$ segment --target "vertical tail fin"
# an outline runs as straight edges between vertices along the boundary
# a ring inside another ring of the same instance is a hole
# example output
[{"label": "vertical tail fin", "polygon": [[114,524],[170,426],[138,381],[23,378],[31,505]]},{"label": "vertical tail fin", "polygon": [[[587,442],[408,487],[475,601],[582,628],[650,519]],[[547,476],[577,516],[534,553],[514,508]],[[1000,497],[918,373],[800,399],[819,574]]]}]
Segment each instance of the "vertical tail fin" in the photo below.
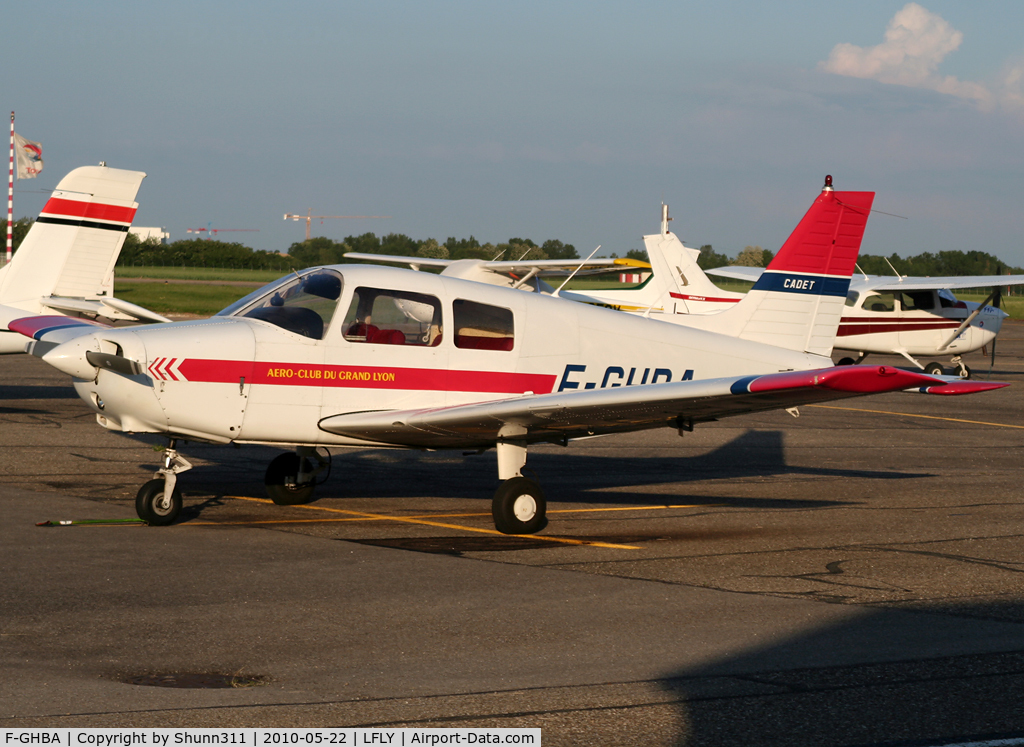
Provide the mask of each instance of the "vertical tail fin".
[{"label": "vertical tail fin", "polygon": [[711,329],[745,339],[820,355],[830,355],[874,196],[874,192],[841,192],[832,190],[831,177],[827,177],[825,187],[746,297],[732,308],[714,315],[677,318],[681,323]]},{"label": "vertical tail fin", "polygon": [[134,201],[145,173],[89,165],[73,170],[61,180],[9,264],[0,271],[0,303],[35,311],[40,299],[53,296],[87,299],[112,295],[113,268],[138,206]]},{"label": "vertical tail fin", "polygon": [[725,291],[717,287],[696,263],[701,251],[684,246],[676,235],[668,230],[668,206],[662,204],[662,228],[660,234],[644,236],[645,246],[658,291],[661,295],[661,307],[666,314],[701,314],[714,313],[729,308],[743,298],[743,294]]}]

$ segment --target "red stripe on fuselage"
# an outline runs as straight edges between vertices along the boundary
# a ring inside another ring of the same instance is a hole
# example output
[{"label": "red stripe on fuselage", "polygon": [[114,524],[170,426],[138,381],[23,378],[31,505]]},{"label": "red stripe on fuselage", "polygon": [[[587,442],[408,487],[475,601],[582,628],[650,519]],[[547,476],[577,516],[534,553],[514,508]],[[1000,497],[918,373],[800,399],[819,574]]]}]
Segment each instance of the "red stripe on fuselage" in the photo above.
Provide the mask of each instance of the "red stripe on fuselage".
[{"label": "red stripe on fuselage", "polygon": [[135,208],[80,201],[50,197],[40,214],[63,217],[118,222],[130,224],[136,212]]},{"label": "red stripe on fuselage", "polygon": [[952,329],[959,327],[963,320],[939,318],[933,320],[909,318],[905,319],[881,319],[877,320],[860,318],[842,319],[836,336],[841,337],[865,334]]},{"label": "red stripe on fuselage", "polygon": [[670,292],[670,296],[677,299],[698,301],[705,302],[732,303],[736,303],[742,299],[736,298],[723,298],[689,295],[679,294],[674,292]]},{"label": "red stripe on fuselage", "polygon": [[186,359],[175,368],[183,379],[192,382],[237,383],[244,376],[246,383],[264,385],[310,386],[379,389],[482,392],[491,393],[521,393],[529,391],[539,394],[552,392],[556,379],[556,375],[482,371],[471,371],[438,369],[307,364],[191,359]]}]

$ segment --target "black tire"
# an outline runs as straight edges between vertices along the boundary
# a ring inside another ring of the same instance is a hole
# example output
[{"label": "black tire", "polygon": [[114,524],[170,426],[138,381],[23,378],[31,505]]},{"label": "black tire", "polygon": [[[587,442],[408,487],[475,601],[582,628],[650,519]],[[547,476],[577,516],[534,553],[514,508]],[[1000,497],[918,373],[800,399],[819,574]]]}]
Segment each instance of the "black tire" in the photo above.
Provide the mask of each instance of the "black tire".
[{"label": "black tire", "polygon": [[844,357],[838,361],[837,366],[842,366],[855,365],[855,359],[848,357]]},{"label": "black tire", "polygon": [[[300,458],[296,453],[292,452],[279,455],[272,460],[268,466],[265,476],[265,486],[269,497],[276,505],[298,505],[308,503],[312,498],[316,485],[312,482],[300,486],[294,485],[299,472]],[[302,458],[303,471],[307,472],[312,471],[312,467],[308,459]]]},{"label": "black tire", "polygon": [[927,364],[924,370],[925,373],[931,375],[944,375],[944,370],[941,364],[937,362],[933,362],[928,364]]},{"label": "black tire", "polygon": [[504,481],[496,492],[492,502],[492,513],[496,529],[502,533],[515,535],[536,533],[546,526],[546,499],[538,484],[527,478],[519,476]]},{"label": "black tire", "polygon": [[970,379],[972,375],[971,369],[967,366],[963,366],[962,370],[959,371],[959,376],[960,374],[961,379]]},{"label": "black tire", "polygon": [[137,516],[152,526],[165,526],[174,522],[180,514],[183,504],[181,492],[177,487],[173,490],[167,506],[160,506],[165,490],[165,481],[161,477],[147,482],[139,489],[136,499],[136,506]]}]

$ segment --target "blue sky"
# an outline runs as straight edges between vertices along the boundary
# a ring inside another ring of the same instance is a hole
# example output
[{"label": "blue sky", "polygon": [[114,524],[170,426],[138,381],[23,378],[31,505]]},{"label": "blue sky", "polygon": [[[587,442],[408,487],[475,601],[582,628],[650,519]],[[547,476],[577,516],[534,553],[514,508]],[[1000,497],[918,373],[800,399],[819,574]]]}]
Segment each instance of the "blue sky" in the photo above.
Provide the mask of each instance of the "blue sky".
[{"label": "blue sky", "polygon": [[41,177],[16,183],[15,215],[34,215],[63,173],[95,162],[148,172],[139,195],[138,225],[161,225],[181,240],[189,227],[256,228],[260,233],[229,234],[256,248],[279,250],[304,237],[301,224],[281,220],[286,211],[331,215],[390,215],[389,219],[324,221],[313,233],[337,239],[364,231],[404,233],[418,239],[474,236],[494,244],[515,236],[571,242],[584,255],[600,243],[603,254],[641,247],[641,235],[657,231],[660,202],[670,204],[674,230],[690,245],[709,243],[732,256],[749,243],[777,249],[831,172],[839,189],[876,190],[875,208],[908,218],[871,217],[863,252],[906,255],[948,249],[979,249],[1024,266],[1024,219],[1019,190],[1024,180],[1024,3],[964,3],[532,2],[218,3],[43,2],[0,44],[0,111],[16,110],[18,134],[42,143],[46,165]]}]

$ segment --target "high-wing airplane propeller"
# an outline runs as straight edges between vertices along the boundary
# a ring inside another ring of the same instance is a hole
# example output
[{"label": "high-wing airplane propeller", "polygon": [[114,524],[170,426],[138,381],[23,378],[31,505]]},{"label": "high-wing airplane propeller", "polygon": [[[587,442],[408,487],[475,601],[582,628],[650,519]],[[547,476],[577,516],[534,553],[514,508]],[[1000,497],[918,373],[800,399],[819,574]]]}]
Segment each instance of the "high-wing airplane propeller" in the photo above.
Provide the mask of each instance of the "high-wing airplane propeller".
[{"label": "high-wing airplane propeller", "polygon": [[663,427],[685,432],[706,421],[817,402],[906,389],[931,394],[968,394],[1006,385],[930,376],[885,366],[833,367],[829,357],[872,201],[872,192],[836,192],[829,185],[816,199],[781,251],[772,271],[729,312],[730,335],[659,322],[603,308],[442,275],[368,265],[345,265],[313,268],[288,275],[236,302],[211,319],[116,329],[66,317],[26,316],[0,308],[0,327],[30,338],[29,352],[71,377],[76,391],[103,427],[121,432],[162,434],[170,440],[161,468],[136,494],[138,516],[153,524],[173,523],[183,506],[178,476],[192,466],[177,450],[178,440],[283,445],[293,449],[271,461],[264,476],[269,496],[279,505],[309,501],[324,464],[318,446],[496,450],[499,486],[491,501],[495,528],[508,534],[533,533],[546,526],[546,498],[538,483],[522,475],[529,445]]}]

